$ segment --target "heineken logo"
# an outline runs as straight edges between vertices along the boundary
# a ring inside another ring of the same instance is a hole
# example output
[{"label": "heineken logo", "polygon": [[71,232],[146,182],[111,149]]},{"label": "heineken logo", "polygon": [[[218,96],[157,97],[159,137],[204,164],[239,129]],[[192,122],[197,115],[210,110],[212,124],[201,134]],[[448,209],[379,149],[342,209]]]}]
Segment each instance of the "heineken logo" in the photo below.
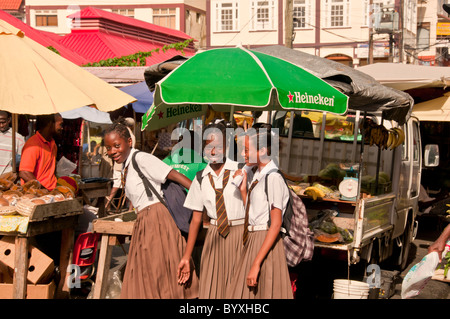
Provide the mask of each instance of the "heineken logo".
[{"label": "heineken logo", "polygon": [[[202,106],[198,104],[191,104],[189,105],[180,105],[172,107],[168,107],[166,110],[166,117],[169,118],[178,116],[191,113],[201,112],[202,110]],[[163,118],[164,114],[161,110],[158,116],[160,119]]]},{"label": "heineken logo", "polygon": [[289,99],[289,103],[294,102],[292,103],[312,104],[330,106],[334,106],[334,101],[335,97],[325,97],[320,94],[315,95],[311,95],[305,92],[303,94],[300,92],[294,92],[293,96],[290,91],[287,96]]}]

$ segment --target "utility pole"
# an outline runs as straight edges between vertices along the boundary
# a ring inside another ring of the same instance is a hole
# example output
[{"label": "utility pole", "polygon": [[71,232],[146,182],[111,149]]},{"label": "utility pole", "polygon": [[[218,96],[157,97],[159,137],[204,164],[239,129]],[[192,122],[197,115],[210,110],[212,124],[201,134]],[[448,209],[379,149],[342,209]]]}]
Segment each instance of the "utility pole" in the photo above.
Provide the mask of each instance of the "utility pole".
[{"label": "utility pole", "polygon": [[373,64],[373,0],[370,0],[369,3],[369,33],[368,52],[368,64]]},{"label": "utility pole", "polygon": [[285,17],[285,46],[292,49],[293,47],[293,28],[294,30],[293,21],[293,0],[286,0]]}]

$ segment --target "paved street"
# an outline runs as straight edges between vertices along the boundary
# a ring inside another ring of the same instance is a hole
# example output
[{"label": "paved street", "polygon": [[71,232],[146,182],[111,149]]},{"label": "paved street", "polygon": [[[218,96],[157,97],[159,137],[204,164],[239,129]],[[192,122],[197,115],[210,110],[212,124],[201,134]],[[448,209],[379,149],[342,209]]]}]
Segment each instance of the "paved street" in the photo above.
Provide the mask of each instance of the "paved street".
[{"label": "paved street", "polygon": [[[347,278],[348,268],[346,260],[342,256],[340,260],[334,261],[330,261],[329,256],[315,256],[313,263],[306,263],[302,264],[298,274],[308,274],[299,278],[297,295],[297,299],[331,299],[333,291],[332,290],[333,278]],[[412,245],[410,251],[409,263],[404,271],[400,273],[395,285],[395,294],[389,299],[401,299],[401,288],[402,280],[409,270],[427,254],[428,246],[440,235],[436,218],[428,216],[419,218],[419,228],[417,236]],[[450,299],[450,284],[435,280],[430,280],[420,294],[412,299]],[[126,262],[126,258],[123,249],[119,246],[114,246],[113,251],[111,265],[110,276]],[[364,269],[360,266],[350,266],[350,272],[351,276],[358,276],[364,273]],[[129,247],[128,240],[122,247],[127,251]],[[338,260],[341,257],[337,256]]]}]

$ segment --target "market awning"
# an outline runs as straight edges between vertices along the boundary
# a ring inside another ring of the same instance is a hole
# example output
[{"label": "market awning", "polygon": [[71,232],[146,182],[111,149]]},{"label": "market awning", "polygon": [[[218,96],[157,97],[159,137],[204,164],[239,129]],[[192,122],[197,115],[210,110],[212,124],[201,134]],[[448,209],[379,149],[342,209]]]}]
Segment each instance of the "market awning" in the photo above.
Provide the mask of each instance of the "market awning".
[{"label": "market awning", "polygon": [[439,121],[450,122],[450,92],[443,95],[445,96],[434,99],[420,103],[416,104],[413,109],[413,114],[421,121]]},{"label": "market awning", "polygon": [[[263,47],[252,49],[253,50],[275,56],[295,64],[314,74],[349,96],[349,109],[372,112],[383,111],[385,119],[394,120],[402,124],[409,118],[414,100],[409,94],[380,84],[376,79],[358,70],[333,61],[296,50],[290,49],[283,46],[276,45]],[[178,56],[164,62],[153,65],[147,68],[144,73],[145,79],[150,90],[154,90],[155,84],[174,69],[186,61],[186,57]]]},{"label": "market awning", "polygon": [[420,88],[441,87],[445,87],[450,85],[450,68],[446,67],[428,66],[397,63],[376,63],[360,67],[357,69],[360,71],[371,76],[382,84],[399,90],[407,90]]},{"label": "market awning", "polygon": [[153,95],[150,91],[145,81],[139,83],[127,86],[120,88],[120,90],[132,96],[138,100],[132,104],[133,110],[137,113],[146,113],[148,109],[149,109],[153,102]]},{"label": "market awning", "polygon": [[84,107],[62,112],[60,113],[63,119],[74,119],[81,118],[88,121],[96,123],[108,124],[112,123],[109,113],[100,111],[93,107],[85,106]]}]

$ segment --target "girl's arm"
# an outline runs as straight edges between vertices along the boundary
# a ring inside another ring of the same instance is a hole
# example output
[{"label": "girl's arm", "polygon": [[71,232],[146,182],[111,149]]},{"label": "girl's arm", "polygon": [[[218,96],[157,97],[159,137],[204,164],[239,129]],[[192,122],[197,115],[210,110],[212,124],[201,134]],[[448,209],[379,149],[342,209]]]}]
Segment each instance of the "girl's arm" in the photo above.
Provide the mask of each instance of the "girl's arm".
[{"label": "girl's arm", "polygon": [[178,266],[177,276],[178,278],[178,284],[184,284],[189,280],[191,271],[190,260],[192,253],[202,221],[202,212],[198,211],[193,211],[192,219],[191,219],[186,247],[184,254]]},{"label": "girl's arm", "polygon": [[258,277],[261,265],[263,261],[266,257],[269,251],[273,246],[278,235],[279,235],[282,223],[282,213],[280,209],[273,207],[270,212],[271,222],[269,229],[262,245],[255,259],[254,260],[247,277],[247,286],[253,287],[257,285]]},{"label": "girl's arm", "polygon": [[167,179],[169,179],[178,183],[185,187],[187,189],[189,189],[191,185],[192,181],[184,175],[173,169],[172,168],[167,176]]}]

